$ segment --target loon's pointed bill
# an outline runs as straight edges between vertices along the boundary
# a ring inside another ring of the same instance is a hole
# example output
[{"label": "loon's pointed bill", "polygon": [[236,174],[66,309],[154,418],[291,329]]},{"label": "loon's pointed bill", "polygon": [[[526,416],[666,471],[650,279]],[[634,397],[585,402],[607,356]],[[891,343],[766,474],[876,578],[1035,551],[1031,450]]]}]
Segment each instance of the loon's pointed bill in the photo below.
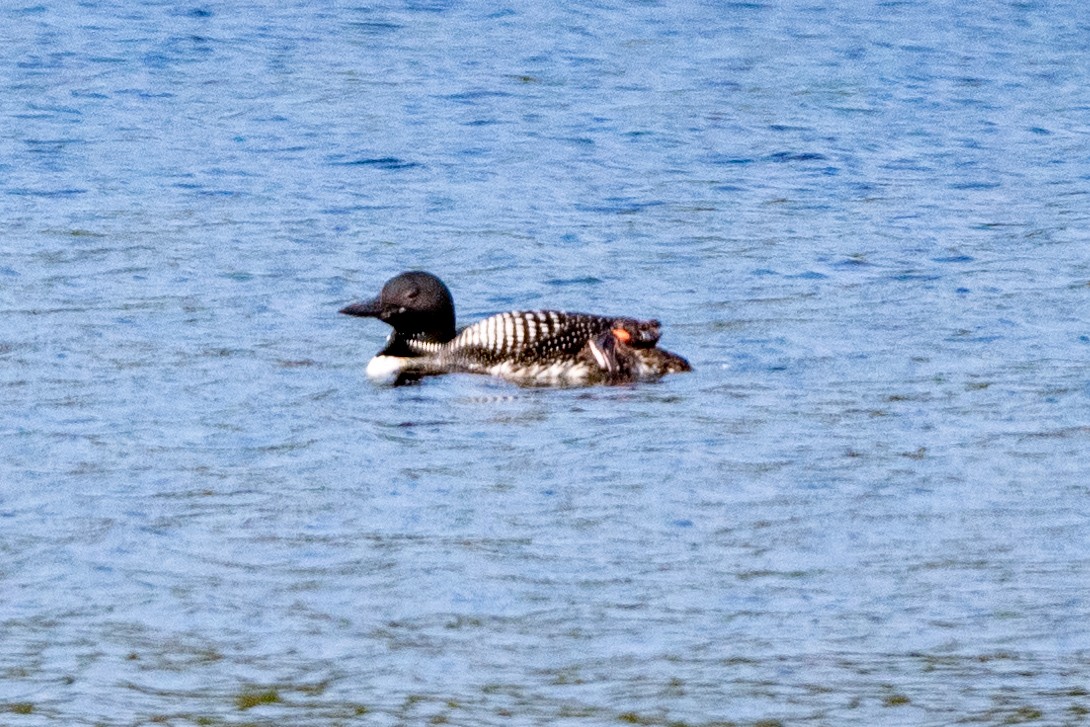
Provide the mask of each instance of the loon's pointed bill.
[{"label": "loon's pointed bill", "polygon": [[381,302],[380,298],[375,298],[368,301],[361,301],[352,303],[339,310],[339,313],[355,316],[364,317],[379,317],[382,311]]},{"label": "loon's pointed bill", "polygon": [[394,328],[385,346],[367,366],[367,375],[375,381],[386,383],[403,383],[427,376],[454,372],[490,374],[525,386],[561,385],[620,384],[659,379],[666,374],[692,370],[686,359],[656,346],[661,332],[659,321],[549,310],[517,311],[495,315],[456,331],[453,299],[446,285],[437,277],[424,271],[409,271],[387,281],[377,299],[351,304],[339,311],[349,315],[378,318]]}]

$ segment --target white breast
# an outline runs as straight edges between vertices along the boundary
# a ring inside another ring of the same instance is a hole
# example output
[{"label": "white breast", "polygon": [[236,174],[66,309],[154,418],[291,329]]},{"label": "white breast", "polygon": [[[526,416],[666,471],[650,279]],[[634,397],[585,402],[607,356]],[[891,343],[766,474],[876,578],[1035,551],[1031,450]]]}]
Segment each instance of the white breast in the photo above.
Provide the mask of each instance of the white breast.
[{"label": "white breast", "polygon": [[366,376],[376,383],[392,385],[400,374],[410,367],[411,359],[405,357],[381,355],[377,355],[368,362],[366,369]]}]

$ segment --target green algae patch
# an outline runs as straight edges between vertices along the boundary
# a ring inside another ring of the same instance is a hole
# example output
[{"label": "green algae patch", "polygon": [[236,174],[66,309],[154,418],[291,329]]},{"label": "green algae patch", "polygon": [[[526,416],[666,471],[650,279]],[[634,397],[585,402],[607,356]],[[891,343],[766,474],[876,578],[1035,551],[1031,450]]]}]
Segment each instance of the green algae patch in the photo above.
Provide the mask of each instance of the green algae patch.
[{"label": "green algae patch", "polygon": [[1024,706],[1018,708],[1004,719],[1003,724],[1013,725],[1014,724],[1020,724],[1037,721],[1042,719],[1043,715],[1042,711],[1030,706]]},{"label": "green algae patch", "polygon": [[275,689],[260,691],[249,691],[243,692],[235,698],[235,702],[236,706],[240,711],[244,711],[260,705],[277,703],[281,701],[279,694]]}]

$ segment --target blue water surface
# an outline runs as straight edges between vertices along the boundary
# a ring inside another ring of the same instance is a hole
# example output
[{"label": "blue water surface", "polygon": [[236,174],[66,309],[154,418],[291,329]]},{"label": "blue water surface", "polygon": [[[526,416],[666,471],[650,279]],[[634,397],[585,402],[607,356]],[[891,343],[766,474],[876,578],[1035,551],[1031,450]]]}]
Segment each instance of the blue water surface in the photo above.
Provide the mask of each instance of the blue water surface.
[{"label": "blue water surface", "polygon": [[[396,3],[43,1],[0,8],[0,724],[11,725],[508,725],[1081,724],[1090,718],[1090,5],[1078,1],[948,2]],[[695,372],[636,387],[542,390],[457,375],[397,389],[373,387],[362,368],[387,335],[383,324],[335,314],[403,269],[431,269],[452,287],[462,323],[505,309],[551,307],[660,318],[666,347],[691,359]]]}]

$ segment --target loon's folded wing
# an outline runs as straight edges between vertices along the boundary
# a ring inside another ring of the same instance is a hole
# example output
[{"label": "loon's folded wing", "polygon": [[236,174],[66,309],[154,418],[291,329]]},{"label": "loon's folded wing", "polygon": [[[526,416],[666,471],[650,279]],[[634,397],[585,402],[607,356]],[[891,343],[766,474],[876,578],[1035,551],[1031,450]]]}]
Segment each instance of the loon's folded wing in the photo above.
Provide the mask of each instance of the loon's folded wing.
[{"label": "loon's folded wing", "polygon": [[449,350],[494,361],[507,360],[523,362],[548,361],[577,356],[588,340],[610,329],[613,319],[596,315],[555,311],[513,311],[492,316],[462,330],[448,346]]}]

